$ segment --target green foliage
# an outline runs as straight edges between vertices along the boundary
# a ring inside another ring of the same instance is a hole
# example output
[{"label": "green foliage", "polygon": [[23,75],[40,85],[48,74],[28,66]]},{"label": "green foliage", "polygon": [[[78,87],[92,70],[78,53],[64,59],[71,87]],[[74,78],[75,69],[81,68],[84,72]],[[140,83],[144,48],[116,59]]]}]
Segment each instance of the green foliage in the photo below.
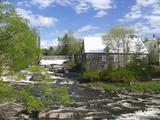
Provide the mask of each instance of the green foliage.
[{"label": "green foliage", "polygon": [[157,81],[153,82],[149,82],[135,83],[127,87],[129,90],[134,91],[140,91],[149,92],[156,91],[154,92],[158,91],[159,93],[160,89],[160,82],[155,82]]},{"label": "green foliage", "polygon": [[10,101],[14,98],[15,94],[15,92],[12,87],[1,81],[0,82],[0,102],[2,103],[3,102]]},{"label": "green foliage", "polygon": [[124,82],[123,84],[119,83],[113,83],[115,84],[111,83],[97,82],[96,82],[89,85],[97,87],[100,88],[102,88],[109,91],[117,91],[122,89],[123,87],[124,89],[125,84],[124,86]]},{"label": "green foliage", "polygon": [[69,32],[65,34],[62,38],[58,38],[59,45],[58,48],[59,54],[64,55],[79,55],[80,54],[81,46],[80,40],[78,40],[74,37],[73,33],[69,31]]},{"label": "green foliage", "polygon": [[[28,24],[28,21],[17,14],[14,8],[10,5],[5,3],[1,3],[0,6],[0,12],[1,16],[0,23],[1,24],[0,29],[0,50],[1,54],[0,59],[1,64],[3,63],[4,67],[9,66],[10,68],[9,70],[17,72],[31,64],[37,63],[37,62],[39,58],[40,51],[39,44],[39,36],[35,30],[30,28]],[[3,12],[6,11],[7,9],[7,12]]]},{"label": "green foliage", "polygon": [[[121,26],[116,26],[112,28],[106,33],[106,34],[102,36],[102,38],[105,44],[106,44],[106,48],[104,50],[107,54],[110,51],[115,51],[115,49],[117,53],[120,53],[120,49],[122,49],[124,53],[129,53],[130,51],[129,47],[129,43],[131,39],[128,38],[132,38],[135,37],[134,33],[134,29],[130,28],[131,27]],[[126,67],[127,64],[126,57],[127,56],[123,55],[123,63]],[[118,62],[118,68],[120,68],[120,61],[119,63],[120,58],[118,57],[120,57],[118,54],[117,64]]]},{"label": "green foliage", "polygon": [[104,81],[117,82],[127,82],[142,81],[150,81],[151,79],[150,67],[146,65],[130,65],[125,68],[122,68],[114,70],[107,70],[100,73],[101,77]]},{"label": "green foliage", "polygon": [[24,89],[22,90],[18,93],[18,97],[17,97],[19,102],[20,102],[24,103],[25,107],[25,110],[30,111],[39,110],[37,111],[44,109],[44,104],[41,100],[36,97],[32,95],[31,94],[30,92]]},{"label": "green foliage", "polygon": [[38,66],[30,66],[28,69],[29,72],[36,73],[46,72],[46,71],[43,67],[36,65]]},{"label": "green foliage", "polygon": [[[50,76],[48,72],[44,67],[40,66],[31,66],[28,68],[29,72],[31,72],[35,75],[37,75],[37,78],[34,79],[34,81],[45,82],[52,82],[53,81],[51,77],[51,74]],[[34,77],[34,76],[33,75],[33,77]]]},{"label": "green foliage", "polygon": [[59,87],[54,87],[52,91],[52,93],[53,91],[52,96],[55,96],[57,100],[55,101],[57,101],[61,104],[68,105],[72,103],[73,102],[69,96],[67,95],[69,94],[66,86],[57,86]]},{"label": "green foliage", "polygon": [[82,77],[87,80],[93,82],[101,80],[100,79],[100,77],[99,72],[95,71],[87,71],[82,73]]},{"label": "green foliage", "polygon": [[21,72],[19,72],[15,74],[15,80],[19,81],[22,80],[26,80],[26,76],[25,73]]},{"label": "green foliage", "polygon": [[[28,24],[29,24],[28,20],[24,19],[19,15],[17,14],[15,9],[9,4],[5,3],[0,3],[0,71],[12,71],[12,73],[18,73],[15,75],[17,80],[25,79],[25,75],[19,71],[26,68],[30,65],[36,64],[38,61],[40,57],[41,50],[40,49],[40,39],[38,34],[35,29],[30,28]],[[16,100],[23,103],[28,111],[35,110],[40,110],[46,105],[44,100],[33,95],[31,90],[26,89],[18,90],[13,88],[5,83],[1,81],[0,82],[0,102],[3,102],[12,100]],[[43,92],[43,94],[52,96],[52,95],[60,101],[65,105],[70,103],[70,99],[68,95],[68,92],[66,87],[62,88],[63,87],[57,88],[59,87],[55,88],[56,89],[50,88],[53,92],[47,90]],[[40,67],[36,66],[29,68],[30,72],[37,73],[41,74],[42,78],[38,80],[47,82],[45,81],[51,80],[50,76],[47,73],[47,71]],[[48,99],[48,101],[53,101],[52,99]],[[35,87],[32,88],[35,89]],[[76,44],[71,44],[74,45]]]},{"label": "green foliage", "polygon": [[48,56],[57,54],[55,53],[56,51],[56,49],[52,47],[51,47],[48,49],[44,48],[46,49],[42,49],[43,55]]},{"label": "green foliage", "polygon": [[65,67],[70,69],[76,66],[76,63],[73,61],[68,61],[64,62],[64,65]]},{"label": "green foliage", "polygon": [[144,64],[140,65],[137,65],[139,66],[132,64],[134,65],[129,65],[126,69],[135,73],[135,75],[134,75],[136,78],[136,80],[141,81],[150,81],[151,80],[150,71],[150,67],[147,65],[142,65]]},{"label": "green foliage", "polygon": [[152,77],[160,77],[160,66],[155,65],[151,65],[150,68],[150,70],[149,71]]},{"label": "green foliage", "polygon": [[129,82],[136,81],[135,73],[131,71],[124,69],[116,69],[118,70],[113,70],[107,71],[103,73],[102,74],[102,78],[104,78],[108,81],[115,82]]},{"label": "green foliage", "polygon": [[145,37],[144,41],[142,42],[145,43],[149,41],[149,39]]},{"label": "green foliage", "polygon": [[159,53],[156,51],[155,50],[153,47],[151,50],[150,48],[149,55],[149,64],[152,65],[158,65],[159,63]]},{"label": "green foliage", "polygon": [[103,88],[104,90],[115,91],[120,91],[125,89],[131,91],[146,92],[159,92],[160,90],[160,82],[153,81],[151,82],[136,82],[131,84],[121,83],[111,83],[99,82],[91,83],[90,86],[93,87]]},{"label": "green foliage", "polygon": [[53,47],[55,48],[51,47],[48,49],[43,49],[42,52],[43,50],[43,55],[70,55],[68,56],[74,55],[78,55],[80,54],[81,46],[81,40],[75,38],[73,34],[74,33],[70,31],[66,33],[62,38],[58,37],[58,46]]},{"label": "green foliage", "polygon": [[102,81],[113,82],[127,82],[125,83],[131,82],[142,81],[140,82],[146,81],[150,81],[152,79],[151,76],[151,75],[154,76],[160,76],[160,68],[157,66],[151,66],[151,67],[147,65],[137,65],[134,64],[130,65],[125,68],[114,69],[110,69],[105,71],[100,72],[92,71],[87,71],[82,74],[83,78],[85,78],[87,80],[91,81],[91,82],[99,80],[101,81],[104,80]]},{"label": "green foliage", "polygon": [[50,106],[54,104],[59,105],[57,104],[62,105],[68,105],[72,103],[72,101],[70,97],[69,96],[68,90],[66,86],[61,86],[53,87],[52,85],[48,84],[43,84],[39,89],[39,91],[40,97],[33,96],[32,93],[36,88],[36,86],[32,86],[28,89],[23,89],[20,93],[18,99],[19,97],[20,101],[24,103],[26,107],[25,109],[29,111],[33,110],[37,110],[39,111],[44,109],[45,107]]},{"label": "green foliage", "polygon": [[0,81],[0,103],[2,103],[8,101],[16,100],[18,102],[23,103],[25,108],[24,109],[29,112],[32,111],[40,111],[45,109],[45,107],[55,104],[64,105],[68,105],[72,103],[73,102],[70,97],[68,91],[67,87],[65,86],[61,86],[53,87],[53,86],[48,84],[44,84],[40,87],[38,93],[36,93],[41,95],[39,96],[37,96],[33,95],[34,91],[38,89],[37,88],[36,85],[27,86],[19,90],[11,86],[10,86],[2,81]]}]

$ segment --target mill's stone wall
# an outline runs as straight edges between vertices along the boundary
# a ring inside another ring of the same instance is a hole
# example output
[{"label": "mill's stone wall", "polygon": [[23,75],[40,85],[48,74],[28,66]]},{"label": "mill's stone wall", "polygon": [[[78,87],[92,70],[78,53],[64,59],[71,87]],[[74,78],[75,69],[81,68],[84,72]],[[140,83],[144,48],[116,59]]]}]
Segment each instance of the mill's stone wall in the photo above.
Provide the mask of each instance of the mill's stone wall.
[{"label": "mill's stone wall", "polygon": [[[82,68],[86,70],[96,70],[100,71],[112,68],[118,68],[118,60],[119,62],[119,67],[123,67],[125,66],[124,63],[124,57],[123,55],[125,54],[114,54],[98,53],[85,53],[87,54],[83,54],[82,57]],[[128,59],[126,60],[127,64],[128,64],[134,61],[134,58],[137,56],[134,54],[128,54],[130,55],[125,55],[125,59]],[[138,56],[141,57],[138,59],[142,59],[146,57],[148,55],[142,55]],[[119,61],[118,59],[119,57]]]}]

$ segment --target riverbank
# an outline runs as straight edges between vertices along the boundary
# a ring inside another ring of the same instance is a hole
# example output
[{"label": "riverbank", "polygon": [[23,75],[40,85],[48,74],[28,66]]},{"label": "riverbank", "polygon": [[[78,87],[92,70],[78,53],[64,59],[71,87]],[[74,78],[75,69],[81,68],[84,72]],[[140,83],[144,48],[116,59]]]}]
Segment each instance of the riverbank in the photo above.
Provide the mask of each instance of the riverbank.
[{"label": "riverbank", "polygon": [[143,94],[149,93],[147,94],[154,93],[159,93],[160,91],[160,81],[152,81],[148,82],[136,82],[128,84],[129,83],[113,83],[101,82],[97,82],[89,83],[84,86],[86,86],[90,88],[99,90],[104,91],[111,91],[116,92],[129,93],[133,92],[131,93],[145,93]]}]

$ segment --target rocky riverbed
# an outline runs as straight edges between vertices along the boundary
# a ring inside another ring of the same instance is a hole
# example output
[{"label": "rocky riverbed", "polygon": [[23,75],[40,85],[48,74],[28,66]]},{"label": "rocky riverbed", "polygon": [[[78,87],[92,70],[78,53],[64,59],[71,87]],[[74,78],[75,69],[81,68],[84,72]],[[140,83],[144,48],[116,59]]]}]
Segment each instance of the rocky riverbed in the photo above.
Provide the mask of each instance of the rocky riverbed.
[{"label": "rocky riverbed", "polygon": [[[160,118],[160,98],[158,93],[156,97],[145,94],[143,95],[130,94],[126,94],[115,92],[104,91],[93,89],[91,89],[82,85],[77,81],[74,80],[61,77],[52,83],[50,83],[54,86],[57,85],[55,86],[61,85],[59,86],[65,85],[68,87],[70,96],[73,98],[74,102],[72,105],[66,107],[53,105],[48,107],[47,111],[38,113],[37,115],[38,115],[36,119],[41,120],[95,120],[159,120]],[[22,111],[23,106],[13,103],[7,103],[9,104],[4,104],[0,106],[0,120],[32,120],[31,116],[20,113],[21,109]],[[21,85],[25,85],[23,84],[18,84]],[[40,84],[35,83],[38,85]]]},{"label": "rocky riverbed", "polygon": [[40,113],[39,116],[40,119],[43,120],[47,118],[54,119],[60,119],[79,120],[159,120],[160,118],[160,98],[156,98],[147,96],[138,96],[134,95],[134,96],[129,95],[125,95],[121,93],[104,92],[102,91],[90,89],[86,87],[84,87],[80,85],[75,84],[73,85],[69,85],[70,96],[75,100],[74,104],[70,106],[65,108],[61,108],[56,110],[52,110],[45,112]]}]

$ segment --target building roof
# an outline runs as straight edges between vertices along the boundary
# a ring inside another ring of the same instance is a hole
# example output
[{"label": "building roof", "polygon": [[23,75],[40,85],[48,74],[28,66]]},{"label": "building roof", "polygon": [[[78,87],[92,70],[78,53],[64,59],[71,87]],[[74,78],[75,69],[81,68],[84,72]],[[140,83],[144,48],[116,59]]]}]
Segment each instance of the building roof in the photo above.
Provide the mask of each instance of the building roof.
[{"label": "building roof", "polygon": [[87,53],[103,53],[104,52],[105,44],[103,44],[103,42],[101,38],[102,37],[84,37],[84,52]]},{"label": "building roof", "polygon": [[[106,46],[104,41],[103,41],[102,37],[84,37],[84,53],[105,53],[104,49],[105,49]],[[148,53],[147,49],[144,45],[141,39],[139,38],[132,38],[134,39],[128,38],[130,42],[129,43],[129,53],[136,53],[137,49],[137,43],[139,44],[141,48],[140,53],[142,53],[147,54]],[[117,53],[117,50],[116,43],[115,43],[112,48],[109,52],[110,53]],[[122,45],[121,44],[119,53],[123,53]]]}]

